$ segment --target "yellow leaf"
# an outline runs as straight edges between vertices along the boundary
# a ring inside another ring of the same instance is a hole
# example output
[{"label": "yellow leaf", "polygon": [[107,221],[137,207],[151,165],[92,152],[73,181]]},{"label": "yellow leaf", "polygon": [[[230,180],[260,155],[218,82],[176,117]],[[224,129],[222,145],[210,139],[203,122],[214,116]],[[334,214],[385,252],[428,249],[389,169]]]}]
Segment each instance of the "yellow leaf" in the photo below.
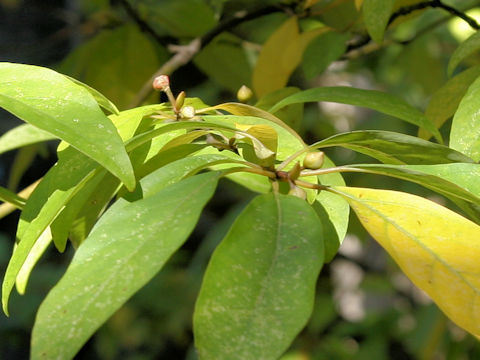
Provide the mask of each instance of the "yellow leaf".
[{"label": "yellow leaf", "polygon": [[361,7],[363,3],[363,0],[355,0],[355,6],[358,11]]},{"label": "yellow leaf", "polygon": [[300,63],[305,49],[311,40],[322,33],[329,31],[326,27],[317,28],[301,34],[299,33],[297,17],[292,16],[275,31],[268,39],[263,46],[258,58],[253,74],[252,84],[255,92],[258,98],[272,91],[282,88],[286,85],[291,74]]},{"label": "yellow leaf", "polygon": [[380,243],[414,284],[426,292],[446,315],[458,325],[474,335],[480,336],[480,226],[444,207],[421,197],[401,192],[361,188],[336,187],[331,190],[347,200],[370,235]]}]

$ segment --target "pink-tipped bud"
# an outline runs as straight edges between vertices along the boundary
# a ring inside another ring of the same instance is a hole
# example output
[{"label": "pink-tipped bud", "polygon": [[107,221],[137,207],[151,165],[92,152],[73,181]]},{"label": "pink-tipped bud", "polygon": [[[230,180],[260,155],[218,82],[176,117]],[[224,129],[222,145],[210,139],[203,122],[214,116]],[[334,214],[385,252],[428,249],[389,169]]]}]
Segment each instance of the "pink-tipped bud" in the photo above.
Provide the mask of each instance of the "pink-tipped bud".
[{"label": "pink-tipped bud", "polygon": [[164,91],[168,88],[170,84],[169,77],[166,75],[161,75],[157,77],[156,77],[153,82],[153,86],[154,90],[160,91]]}]

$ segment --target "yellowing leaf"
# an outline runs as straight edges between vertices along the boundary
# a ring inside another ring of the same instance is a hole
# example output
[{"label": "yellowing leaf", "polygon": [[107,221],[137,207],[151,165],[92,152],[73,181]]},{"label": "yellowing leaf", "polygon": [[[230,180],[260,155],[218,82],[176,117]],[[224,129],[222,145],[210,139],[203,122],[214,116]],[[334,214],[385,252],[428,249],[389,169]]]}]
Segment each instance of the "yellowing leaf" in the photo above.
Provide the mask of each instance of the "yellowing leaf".
[{"label": "yellowing leaf", "polygon": [[259,98],[272,91],[282,88],[286,85],[291,74],[300,63],[302,58],[303,53],[309,42],[322,33],[330,30],[325,27],[315,29],[301,34],[299,33],[297,17],[292,16],[273,33],[263,46],[258,59],[253,75],[253,87],[256,94]]},{"label": "yellowing leaf", "polygon": [[426,292],[436,303],[443,312],[458,325],[474,335],[480,335],[480,246],[480,226],[452,211],[436,203],[414,195],[394,191],[360,188],[336,187],[331,190],[347,200],[370,235],[384,247],[414,284]]},{"label": "yellowing leaf", "polygon": [[254,125],[236,124],[236,128],[246,132],[258,139],[263,145],[273,152],[277,152],[278,141],[278,137],[276,131],[271,126],[262,124]]},{"label": "yellowing leaf", "polygon": [[361,7],[363,3],[363,0],[355,0],[355,6],[358,11]]}]

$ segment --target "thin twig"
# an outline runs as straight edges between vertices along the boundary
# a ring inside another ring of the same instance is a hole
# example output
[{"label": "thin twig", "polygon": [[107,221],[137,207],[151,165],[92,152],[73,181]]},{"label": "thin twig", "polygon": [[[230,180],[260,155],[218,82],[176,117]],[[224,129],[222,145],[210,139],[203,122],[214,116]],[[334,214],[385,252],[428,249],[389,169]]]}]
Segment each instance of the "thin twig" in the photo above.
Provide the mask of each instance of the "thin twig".
[{"label": "thin twig", "polygon": [[169,38],[163,37],[157,34],[157,33],[150,24],[141,18],[138,13],[127,0],[119,0],[119,4],[123,7],[128,15],[132,18],[139,28],[140,30],[149,34],[154,38],[156,42],[162,45],[166,45],[166,40],[170,41],[173,39]]},{"label": "thin twig", "polygon": [[234,17],[221,22],[214,28],[201,37],[196,38],[186,45],[172,45],[168,48],[176,54],[165,63],[146,81],[136,97],[129,106],[134,107],[138,106],[145,101],[152,92],[152,83],[155,78],[160,75],[170,75],[176,70],[182,66],[190,62],[195,55],[212,41],[215,37],[223,32],[233,28],[242,23],[260,17],[276,12],[283,11],[283,8],[278,6],[269,6],[249,12],[239,12]]}]

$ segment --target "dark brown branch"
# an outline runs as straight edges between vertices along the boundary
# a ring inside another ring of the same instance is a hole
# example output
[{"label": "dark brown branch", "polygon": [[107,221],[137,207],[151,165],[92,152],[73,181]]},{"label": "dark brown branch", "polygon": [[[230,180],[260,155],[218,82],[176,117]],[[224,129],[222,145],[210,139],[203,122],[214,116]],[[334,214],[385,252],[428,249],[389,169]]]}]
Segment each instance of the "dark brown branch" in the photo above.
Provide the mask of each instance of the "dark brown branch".
[{"label": "dark brown branch", "polygon": [[267,7],[256,9],[251,12],[243,11],[238,13],[233,17],[220,22],[217,26],[202,36],[201,40],[202,44],[202,48],[209,44],[215,37],[225,31],[231,30],[241,23],[284,10],[284,9],[278,6],[267,6]]},{"label": "dark brown branch", "polygon": [[[429,0],[400,8],[391,15],[388,22],[388,25],[392,24],[399,17],[408,15],[415,11],[421,10],[427,8],[439,8],[448,12],[452,15],[460,18],[469,24],[469,26],[476,30],[480,30],[480,25],[476,22],[477,21],[465,13],[445,4],[440,0]],[[370,43],[371,39],[369,35],[366,35],[361,37],[354,42],[348,45],[343,58],[347,57],[346,55],[355,50],[357,50],[365,46]],[[412,39],[400,43],[405,44],[410,43]],[[445,20],[443,18],[442,21],[434,23],[436,24],[441,23]],[[433,28],[429,26],[428,29]]]},{"label": "dark brown branch", "polygon": [[407,15],[415,11],[427,8],[440,8],[448,12],[454,16],[458,17],[465,21],[471,27],[476,30],[480,30],[480,26],[475,19],[469,16],[465,13],[458,10],[444,3],[440,0],[430,0],[411,5],[412,6],[406,6],[399,9],[394,13],[393,13],[388,22],[389,25],[394,22],[398,17]]},{"label": "dark brown branch", "polygon": [[443,9],[447,11],[453,15],[458,17],[465,21],[467,24],[475,30],[480,30],[480,26],[475,19],[469,16],[465,13],[458,10],[448,5],[444,4],[439,0],[438,1],[434,1],[439,4],[438,6],[434,6],[434,7],[438,7]]},{"label": "dark brown branch", "polygon": [[167,37],[163,37],[156,33],[156,32],[150,24],[141,18],[136,10],[131,5],[128,0],[118,0],[118,2],[123,8],[131,19],[136,23],[138,27],[141,31],[149,34],[153,37],[155,41],[161,45],[165,46],[173,40],[173,38]]}]

